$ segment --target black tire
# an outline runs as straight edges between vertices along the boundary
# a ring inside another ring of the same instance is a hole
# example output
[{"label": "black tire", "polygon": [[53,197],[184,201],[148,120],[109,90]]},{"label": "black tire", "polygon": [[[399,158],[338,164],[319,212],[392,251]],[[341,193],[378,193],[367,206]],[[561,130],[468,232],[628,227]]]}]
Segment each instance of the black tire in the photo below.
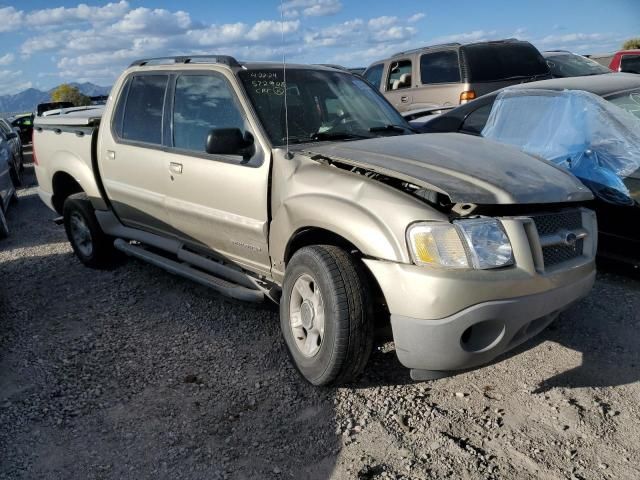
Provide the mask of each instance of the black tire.
[{"label": "black tire", "polygon": [[9,234],[9,229],[5,214],[3,208],[1,201],[0,204],[0,239],[8,238]]},{"label": "black tire", "polygon": [[[76,255],[84,265],[92,268],[101,269],[109,267],[112,263],[114,250],[113,239],[105,234],[100,227],[95,216],[94,209],[85,193],[78,193],[68,197],[64,202],[63,211],[64,226],[67,236]],[[84,233],[88,235],[89,249],[86,242],[80,241],[78,231],[82,223]]]},{"label": "black tire", "polygon": [[[362,372],[369,358],[373,344],[373,321],[372,309],[367,282],[361,266],[353,256],[339,247],[328,245],[303,247],[294,254],[287,266],[280,305],[281,329],[290,355],[295,366],[306,380],[315,385],[340,385],[354,381]],[[305,355],[296,343],[290,316],[293,289],[298,280],[311,277],[316,282],[313,288],[318,288],[322,299],[324,315],[324,334],[319,345],[319,350],[311,357]]]}]

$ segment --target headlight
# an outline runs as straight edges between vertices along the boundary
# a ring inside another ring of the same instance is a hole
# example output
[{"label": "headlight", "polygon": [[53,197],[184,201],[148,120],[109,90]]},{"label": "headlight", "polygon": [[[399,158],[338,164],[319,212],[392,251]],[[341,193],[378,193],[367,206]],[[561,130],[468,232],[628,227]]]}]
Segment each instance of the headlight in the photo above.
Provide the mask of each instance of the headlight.
[{"label": "headlight", "polygon": [[491,218],[481,218],[477,219],[462,220],[454,222],[465,240],[468,247],[473,267],[477,269],[484,269],[495,268],[513,264],[512,248],[509,239],[498,220]]},{"label": "headlight", "polygon": [[428,222],[412,224],[407,231],[407,238],[411,255],[416,265],[427,265],[444,268],[463,268],[486,269],[502,267],[513,264],[513,258],[511,244],[499,221],[491,218],[477,218],[479,219],[458,220],[453,223]]}]

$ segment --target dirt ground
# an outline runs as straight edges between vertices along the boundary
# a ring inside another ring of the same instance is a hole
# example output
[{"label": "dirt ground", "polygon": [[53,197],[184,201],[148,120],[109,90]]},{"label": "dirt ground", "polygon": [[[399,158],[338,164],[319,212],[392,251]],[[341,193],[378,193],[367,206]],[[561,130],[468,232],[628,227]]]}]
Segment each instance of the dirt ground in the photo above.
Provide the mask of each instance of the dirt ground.
[{"label": "dirt ground", "polygon": [[[62,229],[51,221],[56,215],[41,204],[33,187],[20,190],[20,200],[6,215],[13,234],[0,247],[0,479],[443,479],[640,479],[640,280],[610,272],[600,273],[592,295],[566,312],[542,335],[488,367],[442,380],[414,384],[397,360],[391,344],[378,345],[360,382],[348,388],[318,389],[305,384],[290,365],[280,335],[276,308],[269,305],[249,305],[236,302],[132,259],[103,272],[87,269],[73,256]],[[27,167],[27,180],[34,182],[31,166]]]}]

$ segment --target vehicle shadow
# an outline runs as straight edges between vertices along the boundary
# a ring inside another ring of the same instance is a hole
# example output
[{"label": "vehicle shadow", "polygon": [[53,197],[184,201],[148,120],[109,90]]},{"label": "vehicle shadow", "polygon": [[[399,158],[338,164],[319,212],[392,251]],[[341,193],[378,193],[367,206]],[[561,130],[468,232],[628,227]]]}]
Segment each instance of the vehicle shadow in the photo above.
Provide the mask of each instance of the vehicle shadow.
[{"label": "vehicle shadow", "polygon": [[640,351],[637,347],[640,342],[640,282],[627,276],[609,272],[598,273],[597,282],[590,296],[566,312],[537,339],[536,343],[547,341],[555,342],[563,346],[582,353],[582,362],[579,366],[559,373],[541,382],[535,392],[540,393],[555,387],[570,388],[615,386],[628,384],[640,381]]}]

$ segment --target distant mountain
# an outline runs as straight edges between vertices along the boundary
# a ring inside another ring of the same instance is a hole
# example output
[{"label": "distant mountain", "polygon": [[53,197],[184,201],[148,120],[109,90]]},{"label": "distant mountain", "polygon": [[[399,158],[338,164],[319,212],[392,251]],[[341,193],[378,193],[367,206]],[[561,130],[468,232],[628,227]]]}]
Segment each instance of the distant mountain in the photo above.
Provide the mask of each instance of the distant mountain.
[{"label": "distant mountain", "polygon": [[[39,103],[50,101],[51,93],[56,87],[46,91],[30,88],[13,95],[4,95],[0,96],[0,112],[9,113],[27,112],[34,111]],[[93,84],[89,82],[81,83],[72,83],[69,84],[76,87],[83,93],[88,96],[108,95],[111,87],[104,87]]]}]

